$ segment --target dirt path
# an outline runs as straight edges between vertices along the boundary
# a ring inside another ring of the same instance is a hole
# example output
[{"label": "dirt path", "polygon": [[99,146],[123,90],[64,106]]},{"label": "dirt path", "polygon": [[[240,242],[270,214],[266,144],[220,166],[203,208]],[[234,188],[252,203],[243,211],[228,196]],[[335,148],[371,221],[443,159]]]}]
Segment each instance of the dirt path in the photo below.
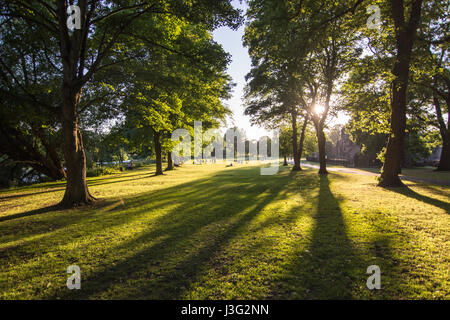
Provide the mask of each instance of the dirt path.
[{"label": "dirt path", "polygon": [[[370,172],[355,169],[347,168],[343,168],[327,167],[327,170],[332,171],[339,172],[356,174],[370,176],[377,176],[378,174]],[[319,167],[320,166],[316,165],[307,164],[305,163],[300,164],[305,167],[314,168],[319,169]]]}]

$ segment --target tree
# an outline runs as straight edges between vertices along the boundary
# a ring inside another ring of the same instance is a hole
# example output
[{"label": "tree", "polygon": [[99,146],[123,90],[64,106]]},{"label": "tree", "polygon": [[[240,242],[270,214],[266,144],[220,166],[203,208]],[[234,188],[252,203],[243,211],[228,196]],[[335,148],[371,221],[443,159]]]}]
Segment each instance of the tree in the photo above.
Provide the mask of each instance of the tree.
[{"label": "tree", "polygon": [[[450,26],[448,23],[448,2],[440,0],[432,3],[424,3],[421,17],[423,22],[418,31],[418,47],[416,50],[417,54],[413,58],[412,67],[413,73],[412,82],[414,91],[419,93],[425,104],[430,104],[433,106],[435,122],[434,123],[440,132],[442,144],[442,150],[441,157],[437,171],[446,171],[450,170],[450,135],[449,131],[450,109],[450,83],[449,58],[449,43],[448,34],[450,30]],[[447,120],[444,117],[444,113],[448,113]]]},{"label": "tree", "polygon": [[[442,76],[447,68],[440,66],[439,62],[445,54],[444,36],[448,31],[448,26],[445,22],[445,1],[440,1],[422,3],[420,13],[420,22],[414,21],[417,17],[418,3],[410,2],[396,2],[396,10],[392,10],[393,2],[380,3],[383,18],[386,22],[382,24],[379,30],[371,30],[357,22],[367,19],[362,16],[357,18],[353,24],[361,27],[354,31],[362,36],[356,45],[366,49],[364,55],[357,60],[344,87],[345,97],[342,108],[351,111],[353,115],[352,126],[356,129],[375,134],[386,134],[392,146],[399,141],[403,145],[390,148],[386,153],[387,158],[380,154],[388,163],[384,166],[389,167],[393,162],[393,155],[397,157],[398,172],[408,163],[406,155],[408,147],[405,143],[410,131],[413,135],[418,130],[427,132],[430,124],[439,126],[436,111],[433,116],[433,92],[431,88],[435,82],[434,78],[437,73],[441,73],[440,79],[443,80]],[[403,101],[403,111],[398,108],[398,101]],[[389,178],[401,185],[398,178]],[[407,37],[403,37],[401,32],[408,32]],[[394,82],[397,90],[392,91]],[[408,70],[408,75],[404,71],[406,66]],[[394,127],[398,134],[393,134]],[[402,138],[394,139],[401,134]],[[402,16],[409,15],[408,19]],[[405,78],[407,83],[403,86]],[[417,23],[416,28],[412,26]],[[392,117],[397,120],[393,122]],[[418,35],[414,36],[417,30]],[[401,19],[406,20],[401,23]],[[400,23],[403,27],[399,28]],[[410,49],[406,50],[409,45]]]},{"label": "tree", "polygon": [[131,1],[96,1],[78,0],[81,29],[69,30],[67,21],[68,17],[67,11],[71,1],[57,1],[55,8],[51,1],[40,0],[30,4],[24,1],[17,1],[13,3],[1,3],[0,14],[2,18],[18,19],[27,23],[29,33],[37,38],[43,38],[43,48],[49,48],[47,56],[56,57],[52,49],[59,45],[59,59],[54,58],[54,68],[59,70],[62,79],[61,94],[62,100],[57,109],[61,117],[64,155],[67,169],[67,182],[65,194],[61,204],[67,207],[91,203],[95,199],[89,192],[86,182],[86,159],[81,131],[79,125],[79,110],[83,89],[96,73],[113,65],[133,58],[123,56],[121,49],[134,40],[129,34],[133,31],[143,34],[152,30],[134,29],[136,21],[151,20],[155,16],[179,16],[196,23],[203,23],[212,28],[222,25],[238,26],[240,22],[239,12],[233,9],[229,1],[216,1],[212,3],[207,1],[183,2],[174,0],[157,3],[150,1],[137,2]]},{"label": "tree", "polygon": [[168,153],[168,169],[173,168],[171,157],[171,151],[173,144],[170,140],[172,130],[183,127],[192,127],[194,120],[202,119],[203,130],[216,125],[217,121],[223,119],[229,111],[220,100],[228,98],[231,86],[229,77],[225,73],[226,67],[229,62],[229,57],[217,43],[213,41],[209,32],[204,26],[194,25],[179,20],[174,22],[179,28],[167,28],[164,33],[163,39],[171,39],[170,43],[165,43],[156,48],[152,44],[153,40],[147,36],[142,36],[142,49],[148,53],[135,65],[130,65],[129,73],[130,77],[124,107],[124,112],[128,119],[133,121],[137,127],[151,128],[156,159],[156,175],[163,174],[162,163],[162,153]]},{"label": "tree", "polygon": [[394,24],[394,28],[396,44],[396,58],[392,73],[394,78],[392,82],[391,119],[390,118],[391,131],[386,148],[385,159],[380,178],[379,185],[385,187],[391,187],[404,186],[398,175],[401,171],[401,166],[403,158],[404,142],[406,123],[407,91],[411,57],[417,30],[420,22],[422,6],[422,0],[416,0],[412,1],[409,9],[403,0],[390,0],[391,11]]},{"label": "tree", "polygon": [[[251,1],[247,14],[250,20],[244,35],[244,43],[248,48],[252,61],[252,68],[246,77],[248,83],[246,87],[246,101],[247,107],[244,114],[251,115],[253,123],[273,128],[280,127],[281,121],[288,121],[293,129],[291,139],[294,162],[293,171],[301,170],[300,161],[303,147],[304,129],[309,121],[306,110],[301,109],[300,98],[302,87],[302,80],[299,76],[298,59],[282,49],[291,40],[286,38],[288,24],[283,20],[275,20],[278,16],[287,16],[287,5],[283,2],[270,2]],[[304,118],[300,137],[300,145],[298,139],[298,126],[299,118]]]},{"label": "tree", "polygon": [[291,144],[292,137],[292,133],[291,129],[287,126],[284,126],[280,128],[279,141],[280,149],[280,153],[283,157],[284,160],[283,165],[286,166],[288,165],[287,158],[290,155],[292,155],[292,142]]},{"label": "tree", "polygon": [[[323,131],[329,111],[332,107],[330,103],[336,82],[343,74],[348,60],[352,41],[351,30],[344,22],[345,15],[356,10],[361,1],[354,3],[325,1],[320,4],[316,1],[261,1],[255,0],[250,2],[250,7],[248,15],[250,19],[244,39],[245,44],[249,47],[249,53],[252,58],[252,71],[249,76],[254,83],[250,82],[249,91],[255,95],[254,101],[260,99],[259,109],[271,110],[278,113],[289,112],[292,118],[293,134],[294,169],[300,169],[298,148],[296,139],[297,123],[297,114],[307,114],[302,130],[306,128],[308,117],[312,120],[316,129],[320,162],[319,174],[326,174],[325,136]],[[257,115],[258,103],[247,108],[249,114]],[[319,103],[325,104],[323,110],[319,113],[316,108]],[[267,107],[274,102],[278,103],[278,107]],[[276,97],[269,101],[270,94]]]},{"label": "tree", "polygon": [[[447,94],[444,96],[439,93],[435,93],[433,97],[436,112],[436,116],[439,126],[439,130],[442,140],[442,149],[440,161],[437,170],[440,171],[450,171],[450,81],[447,80]],[[445,99],[447,111],[447,125],[445,122],[440,101],[441,97]]]},{"label": "tree", "polygon": [[[278,78],[278,73],[274,73],[275,78],[271,79],[266,78],[266,82],[261,82],[260,75],[254,77],[248,84],[246,97],[247,101],[247,107],[244,114],[252,116],[251,121],[255,124],[263,125],[267,128],[280,128],[282,123],[290,123],[292,133],[290,137],[291,148],[294,161],[293,171],[301,170],[300,160],[302,154],[304,137],[306,128],[309,121],[309,117],[306,111],[300,108],[299,103],[294,101],[299,100],[294,92],[296,87],[292,85],[286,84]],[[300,132],[300,140],[298,126],[299,118],[304,120]],[[258,83],[265,83],[263,87],[258,87]],[[287,76],[286,79],[292,79]],[[252,77],[250,72],[249,77]]]},{"label": "tree", "polygon": [[66,175],[61,159],[60,146],[60,126],[56,106],[58,102],[57,92],[57,76],[49,66],[44,51],[39,45],[39,41],[28,34],[25,23],[21,21],[7,20],[2,18],[0,29],[2,35],[0,51],[0,96],[2,102],[0,108],[0,142],[2,146],[0,156],[6,156],[8,162],[28,166],[54,180],[63,179]]}]

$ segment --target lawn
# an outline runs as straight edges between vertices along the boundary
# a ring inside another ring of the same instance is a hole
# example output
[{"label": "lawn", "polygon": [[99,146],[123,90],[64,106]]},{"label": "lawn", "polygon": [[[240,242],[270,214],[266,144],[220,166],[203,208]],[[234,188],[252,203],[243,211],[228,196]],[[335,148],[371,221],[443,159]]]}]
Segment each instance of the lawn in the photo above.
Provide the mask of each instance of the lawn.
[{"label": "lawn", "polygon": [[[376,177],[332,172],[326,177],[319,177],[313,168],[294,173],[284,166],[275,176],[260,176],[259,167],[246,165],[227,168],[223,165],[186,165],[163,176],[153,177],[153,167],[147,167],[117,175],[89,179],[90,191],[101,200],[93,206],[63,211],[54,206],[63,197],[64,183],[50,183],[0,192],[0,298],[5,299],[263,299],[450,299],[450,188],[406,181],[408,188],[388,190],[376,187]],[[74,264],[80,266],[82,275],[81,290],[67,290],[67,267]],[[381,290],[368,290],[366,268],[377,264],[381,269]]]},{"label": "lawn", "polygon": [[[408,179],[432,183],[432,184],[445,185],[450,186],[450,172],[446,171],[440,172],[436,171],[436,167],[425,166],[423,167],[402,168],[402,173],[400,176]],[[375,174],[380,174],[381,168],[372,167],[368,168],[354,168],[331,164],[327,164],[327,167],[330,168],[349,169],[354,171],[358,171],[367,172]],[[302,160],[302,164],[306,164],[312,166],[318,167],[319,164],[316,162],[311,162]]]}]

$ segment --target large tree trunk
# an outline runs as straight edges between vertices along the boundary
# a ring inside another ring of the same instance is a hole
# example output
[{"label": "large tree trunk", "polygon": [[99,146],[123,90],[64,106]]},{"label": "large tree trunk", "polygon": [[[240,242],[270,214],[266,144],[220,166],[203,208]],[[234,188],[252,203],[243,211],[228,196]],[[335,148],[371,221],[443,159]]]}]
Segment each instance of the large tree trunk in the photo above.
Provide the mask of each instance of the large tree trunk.
[{"label": "large tree trunk", "polygon": [[[399,177],[401,170],[401,166],[403,159],[404,141],[405,137],[406,119],[406,91],[407,79],[405,80],[403,75],[399,74],[402,80],[394,80],[393,91],[393,95],[391,105],[392,110],[391,113],[391,134],[388,140],[384,163],[379,183],[380,186],[389,187],[404,186]],[[409,72],[404,70],[403,70],[403,72]]]},{"label": "large tree trunk", "polygon": [[297,115],[294,111],[292,112],[291,113],[291,117],[293,133],[292,140],[293,151],[294,165],[292,169],[293,171],[297,171],[301,170],[300,164],[300,160],[299,155],[298,148],[297,133],[298,135],[297,122]]},{"label": "large tree trunk", "polygon": [[167,163],[167,168],[164,170],[169,171],[174,169],[174,166],[172,156],[172,152],[168,152],[167,159],[168,165]]},{"label": "large tree trunk", "polygon": [[[79,127],[79,122],[78,109],[82,93],[82,87],[87,80],[83,77],[85,57],[84,45],[87,37],[83,38],[82,31],[87,33],[87,29],[75,30],[71,36],[67,28],[66,1],[56,1],[57,9],[60,51],[63,73],[61,117],[64,155],[67,169],[67,181],[65,194],[60,204],[66,207],[70,207],[92,203],[95,199],[89,192],[86,181],[86,160],[81,131]],[[87,12],[86,7],[88,2],[80,0],[79,5],[81,9],[81,20],[82,26],[85,20]]]},{"label": "large tree trunk", "polygon": [[75,90],[64,81],[63,88],[62,124],[63,148],[65,159],[65,164],[67,168],[67,181],[65,193],[61,205],[65,207],[70,207],[92,203],[95,199],[89,192],[86,181],[86,160],[81,131],[78,125],[78,106],[81,96],[81,89]]},{"label": "large tree trunk", "polygon": [[438,120],[440,132],[443,144],[442,143],[442,148],[439,165],[436,170],[439,171],[450,171],[450,90],[448,90],[446,102],[448,111],[448,122],[446,126],[443,116],[440,103],[437,95],[434,96],[434,102],[436,111],[436,115]]},{"label": "large tree trunk", "polygon": [[437,170],[438,171],[450,171],[450,130],[448,129],[447,128],[445,136],[443,138],[443,143],[441,155],[439,164]]},{"label": "large tree trunk", "polygon": [[318,124],[314,127],[316,127],[316,133],[318,141],[319,159],[320,166],[318,174],[324,175],[328,174],[326,167],[326,140],[325,135],[323,131],[323,127]]},{"label": "large tree trunk", "polygon": [[287,157],[288,156],[284,155],[284,159],[283,166],[288,166]]},{"label": "large tree trunk", "polygon": [[162,151],[160,139],[160,133],[156,131],[154,131],[154,142],[155,146],[156,164],[156,170],[155,175],[161,175],[163,174],[162,165]]},{"label": "large tree trunk", "polygon": [[404,142],[406,123],[406,104],[409,69],[412,50],[417,29],[420,19],[422,0],[415,0],[412,5],[409,21],[405,21],[404,0],[391,0],[391,5],[392,13],[395,25],[397,52],[396,60],[392,72],[394,79],[392,85],[391,112],[391,134],[388,140],[384,163],[378,185],[385,187],[393,187],[404,186],[398,175],[401,171],[404,149]]}]

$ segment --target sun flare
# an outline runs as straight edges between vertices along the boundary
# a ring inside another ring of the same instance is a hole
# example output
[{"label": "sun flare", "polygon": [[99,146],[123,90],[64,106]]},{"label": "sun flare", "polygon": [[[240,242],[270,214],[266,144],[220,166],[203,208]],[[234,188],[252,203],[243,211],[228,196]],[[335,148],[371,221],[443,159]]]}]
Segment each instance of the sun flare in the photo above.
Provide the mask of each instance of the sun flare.
[{"label": "sun flare", "polygon": [[315,105],[314,110],[314,111],[317,115],[321,115],[325,110],[324,106],[320,105]]}]

